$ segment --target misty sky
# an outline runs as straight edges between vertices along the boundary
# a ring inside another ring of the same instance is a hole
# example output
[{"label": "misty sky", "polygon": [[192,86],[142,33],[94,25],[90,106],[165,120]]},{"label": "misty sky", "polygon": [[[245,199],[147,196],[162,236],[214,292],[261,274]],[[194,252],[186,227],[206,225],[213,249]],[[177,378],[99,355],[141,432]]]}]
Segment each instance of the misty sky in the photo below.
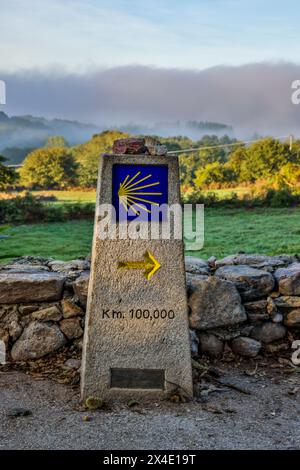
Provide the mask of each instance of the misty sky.
[{"label": "misty sky", "polygon": [[81,120],[85,122],[106,123],[149,122],[164,120],[185,120],[192,119],[222,121],[247,132],[284,133],[290,131],[297,132],[300,122],[300,106],[291,105],[291,81],[300,78],[300,8],[297,0],[63,0],[0,0],[0,78],[7,82],[7,104],[0,108],[10,114],[30,114]]}]

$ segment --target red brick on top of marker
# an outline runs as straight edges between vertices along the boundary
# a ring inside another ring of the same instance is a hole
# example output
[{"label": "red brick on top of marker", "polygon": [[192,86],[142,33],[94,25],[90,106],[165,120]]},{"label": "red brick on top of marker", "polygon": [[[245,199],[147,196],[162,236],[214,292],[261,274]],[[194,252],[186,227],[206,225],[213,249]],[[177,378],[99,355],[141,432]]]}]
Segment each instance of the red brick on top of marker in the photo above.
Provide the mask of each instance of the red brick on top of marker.
[{"label": "red brick on top of marker", "polygon": [[123,139],[119,139],[114,142],[113,147],[113,153],[116,154],[143,154],[148,153],[148,150],[145,144],[145,139],[143,138],[127,138]]}]

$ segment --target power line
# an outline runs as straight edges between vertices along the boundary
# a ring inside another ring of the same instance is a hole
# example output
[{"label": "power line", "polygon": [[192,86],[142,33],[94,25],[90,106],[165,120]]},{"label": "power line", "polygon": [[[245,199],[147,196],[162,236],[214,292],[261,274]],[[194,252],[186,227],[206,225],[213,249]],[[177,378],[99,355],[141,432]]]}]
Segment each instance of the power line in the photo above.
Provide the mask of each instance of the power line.
[{"label": "power line", "polygon": [[[206,150],[222,148],[227,147],[241,146],[254,143],[259,142],[263,139],[262,138],[258,139],[245,141],[240,141],[233,143],[227,144],[223,144],[208,146],[204,146],[184,149],[171,151],[168,151],[167,154],[171,155],[196,152],[200,150]],[[275,139],[280,140],[289,138],[289,148],[291,152],[292,150],[293,142],[295,137],[291,134],[288,135],[276,137],[272,137]],[[16,164],[6,165],[7,167],[12,168],[20,168],[24,165],[22,163],[20,164]]]},{"label": "power line", "polygon": [[[255,139],[257,140],[241,141],[237,142],[228,144],[223,144],[208,146],[203,146],[194,148],[190,148],[172,151],[169,151],[166,153],[171,154],[190,153],[195,152],[201,150],[205,150],[221,148],[245,145],[253,143],[259,142],[263,139]],[[291,135],[285,135],[287,136],[274,137],[274,139],[280,140],[288,138],[290,138],[290,150],[292,150],[292,144],[293,136]]]}]

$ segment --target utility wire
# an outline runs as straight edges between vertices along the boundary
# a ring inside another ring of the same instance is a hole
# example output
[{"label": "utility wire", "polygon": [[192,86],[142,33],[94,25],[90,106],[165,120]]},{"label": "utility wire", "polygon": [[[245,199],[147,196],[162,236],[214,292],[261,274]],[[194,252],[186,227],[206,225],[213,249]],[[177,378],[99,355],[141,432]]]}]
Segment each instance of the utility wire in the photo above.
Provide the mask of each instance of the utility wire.
[{"label": "utility wire", "polygon": [[[227,144],[223,144],[208,146],[204,146],[184,149],[172,151],[168,151],[167,154],[172,155],[178,154],[191,153],[196,152],[200,150],[205,150],[222,148],[226,147],[241,146],[253,143],[259,142],[263,139],[258,139],[254,140],[244,141],[240,141],[233,143]],[[290,151],[292,150],[293,140],[294,139],[293,135],[290,134],[285,136],[274,137],[274,139],[280,140],[289,138],[289,145]],[[23,166],[22,164],[13,164],[11,165],[6,165],[7,167],[12,168],[19,168]]]},{"label": "utility wire", "polygon": [[[255,139],[257,140],[241,141],[237,142],[228,144],[222,144],[210,146],[205,146],[193,148],[181,149],[182,150],[169,151],[166,153],[171,154],[192,153],[200,150],[204,150],[215,149],[220,148],[237,146],[241,146],[261,141],[263,139]],[[291,144],[292,140],[292,136],[291,135],[287,135],[287,136],[274,137],[274,139],[280,140],[288,138],[290,138],[290,150],[292,149]]]}]

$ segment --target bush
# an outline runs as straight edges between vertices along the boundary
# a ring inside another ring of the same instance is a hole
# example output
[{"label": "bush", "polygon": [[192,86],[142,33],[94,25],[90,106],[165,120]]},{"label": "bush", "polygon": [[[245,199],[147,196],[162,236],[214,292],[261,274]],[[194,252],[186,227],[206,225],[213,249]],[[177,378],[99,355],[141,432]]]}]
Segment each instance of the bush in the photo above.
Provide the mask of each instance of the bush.
[{"label": "bush", "polygon": [[182,197],[182,201],[185,205],[185,203],[194,204],[203,204],[209,207],[211,207],[216,205],[221,202],[220,201],[216,193],[212,192],[205,194],[200,191],[194,190],[194,191],[187,193],[185,193]]},{"label": "bush", "polygon": [[92,218],[94,215],[94,203],[80,204],[71,204],[53,205],[44,203],[36,197],[29,193],[27,193],[23,196],[18,196],[14,198],[0,200],[0,219],[1,223],[28,223],[49,222],[64,221],[68,220]]},{"label": "bush", "polygon": [[299,185],[300,181],[300,164],[288,163],[282,167],[277,177],[278,182],[282,184],[293,186]]},{"label": "bush", "polygon": [[75,220],[88,218],[92,218],[94,217],[95,209],[95,205],[94,203],[90,203],[82,204],[79,203],[75,204],[66,204],[64,207],[65,218],[68,220]]},{"label": "bush", "polygon": [[264,197],[265,197],[265,204],[271,207],[286,207],[298,205],[300,202],[300,195],[296,195],[292,193],[292,192],[289,188],[286,188],[277,190],[273,189],[268,189]]},{"label": "bush", "polygon": [[270,188],[265,190],[244,195],[243,198],[238,198],[236,193],[232,192],[228,198],[224,199],[219,199],[215,193],[204,194],[199,191],[195,191],[187,193],[183,196],[183,203],[203,204],[207,207],[251,208],[260,207],[288,207],[300,205],[300,194],[294,194],[289,188],[277,189]]},{"label": "bush", "polygon": [[74,148],[75,159],[78,164],[78,183],[80,187],[87,188],[96,187],[98,175],[99,158],[102,153],[110,152],[114,142],[116,139],[129,137],[129,134],[116,130],[109,130],[93,136],[89,141]]},{"label": "bush", "polygon": [[20,171],[21,181],[22,184],[29,188],[45,189],[64,188],[72,186],[76,183],[76,175],[77,165],[71,152],[71,151],[65,148],[51,147],[50,148],[38,149],[29,154],[24,161],[24,164]]},{"label": "bush", "polygon": [[199,168],[195,173],[196,177],[194,181],[195,186],[199,188],[202,187],[216,189],[225,187],[231,185],[236,182],[236,176],[232,169],[227,165],[219,162],[216,162],[208,164],[203,168]]},{"label": "bush", "polygon": [[10,168],[6,167],[3,163],[6,159],[2,156],[0,154],[0,190],[4,190],[13,185],[15,182],[17,178],[15,171]]},{"label": "bush", "polygon": [[43,219],[44,213],[44,208],[42,203],[37,200],[30,194],[26,194],[24,197],[20,196],[10,199],[0,200],[0,218],[1,222],[6,223],[16,222],[17,223],[28,223],[37,221]]},{"label": "bush", "polygon": [[290,151],[288,143],[282,143],[278,140],[268,137],[253,143],[248,147],[242,147],[234,150],[231,154],[228,161],[229,165],[236,174],[238,182],[254,182],[260,179],[267,179],[274,178],[283,166],[290,162],[297,163],[297,153]]}]

